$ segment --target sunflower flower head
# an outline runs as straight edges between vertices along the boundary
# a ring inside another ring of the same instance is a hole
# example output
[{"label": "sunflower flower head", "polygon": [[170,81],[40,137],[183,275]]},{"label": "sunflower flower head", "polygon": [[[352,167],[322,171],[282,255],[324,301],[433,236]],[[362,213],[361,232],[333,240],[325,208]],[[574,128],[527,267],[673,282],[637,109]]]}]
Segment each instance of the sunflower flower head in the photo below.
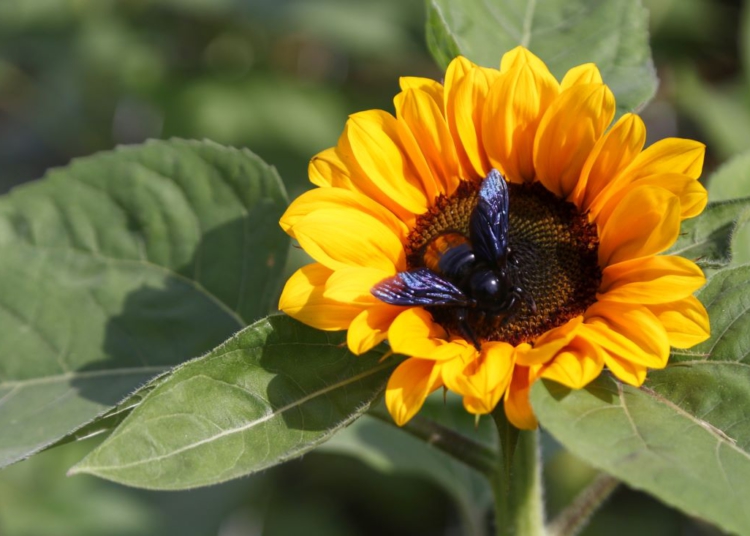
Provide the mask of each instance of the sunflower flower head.
[{"label": "sunflower flower head", "polygon": [[677,256],[658,255],[675,243],[682,220],[698,215],[706,205],[708,195],[699,182],[705,146],[690,140],[667,138],[644,149],[646,129],[638,115],[626,114],[613,123],[616,100],[593,63],[574,67],[558,82],[540,59],[521,46],[504,55],[499,69],[482,68],[459,56],[447,68],[444,84],[424,78],[402,77],[393,115],[376,109],[351,115],[337,145],[313,157],[309,169],[310,180],[318,187],[295,199],[280,224],[316,262],[299,269],[285,285],[279,308],[302,322],[322,330],[346,330],[349,350],[360,355],[386,339],[395,353],[410,356],[394,370],[386,389],[386,404],[396,423],[403,424],[416,414],[431,391],[444,387],[461,395],[467,412],[488,414],[503,400],[506,416],[517,427],[527,429],[537,426],[528,398],[530,386],[537,378],[548,378],[577,390],[596,378],[605,366],[621,381],[638,387],[644,382],[647,370],[665,367],[671,347],[688,348],[709,337],[708,315],[693,293],[706,282],[703,273],[693,262]]}]

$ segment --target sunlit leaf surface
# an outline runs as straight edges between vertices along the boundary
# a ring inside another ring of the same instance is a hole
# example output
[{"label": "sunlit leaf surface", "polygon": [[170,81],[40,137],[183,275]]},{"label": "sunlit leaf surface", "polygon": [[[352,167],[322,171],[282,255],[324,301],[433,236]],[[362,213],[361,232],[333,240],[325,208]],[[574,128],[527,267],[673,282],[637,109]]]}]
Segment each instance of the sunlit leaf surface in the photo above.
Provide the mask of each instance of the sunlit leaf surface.
[{"label": "sunlit leaf surface", "polygon": [[732,200],[709,203],[701,215],[683,222],[678,239],[665,254],[678,255],[693,260],[703,267],[715,268],[725,266],[731,262],[734,232],[744,227],[750,217],[750,197]]},{"label": "sunlit leaf surface", "polygon": [[89,473],[129,485],[157,489],[181,489],[212,484],[258,471],[302,454],[318,445],[362,414],[382,391],[389,375],[399,361],[393,357],[381,362],[382,350],[356,357],[347,351],[341,335],[319,331],[301,324],[285,316],[271,316],[242,331],[207,355],[184,365],[160,383],[103,444],[72,469],[74,473]]}]

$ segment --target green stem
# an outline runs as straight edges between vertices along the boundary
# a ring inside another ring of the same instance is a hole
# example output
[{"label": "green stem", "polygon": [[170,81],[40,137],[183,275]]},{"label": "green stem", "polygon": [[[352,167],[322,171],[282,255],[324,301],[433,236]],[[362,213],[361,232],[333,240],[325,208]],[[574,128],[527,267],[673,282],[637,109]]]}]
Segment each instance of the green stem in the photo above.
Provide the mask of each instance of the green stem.
[{"label": "green stem", "polygon": [[500,463],[490,479],[495,501],[496,531],[497,536],[540,536],[545,535],[538,439],[538,431],[520,431],[507,421],[501,404],[493,413],[500,440]]},{"label": "green stem", "polygon": [[[453,430],[427,418],[417,415],[400,429],[418,438],[482,473],[489,476],[496,472],[497,458],[493,450]],[[392,418],[383,410],[377,408],[370,411],[369,415],[389,424],[394,424]]]},{"label": "green stem", "polygon": [[548,526],[548,536],[573,536],[579,533],[586,525],[590,517],[611,495],[619,485],[619,481],[610,475],[601,473],[575,498],[573,502],[560,513]]}]

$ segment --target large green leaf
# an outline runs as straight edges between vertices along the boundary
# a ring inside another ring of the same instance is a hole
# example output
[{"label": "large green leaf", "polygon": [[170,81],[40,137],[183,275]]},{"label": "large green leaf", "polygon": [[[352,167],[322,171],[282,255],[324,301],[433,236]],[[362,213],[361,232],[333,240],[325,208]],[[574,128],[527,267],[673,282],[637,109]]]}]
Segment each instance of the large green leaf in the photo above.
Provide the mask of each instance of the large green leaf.
[{"label": "large green leaf", "polygon": [[363,413],[384,388],[386,380],[398,361],[394,357],[381,363],[382,350],[357,357],[348,352],[341,335],[314,330],[284,316],[272,316],[245,329],[207,355],[181,366],[159,384],[103,444],[72,469],[72,473],[88,473],[129,485],[155,489],[181,489],[212,484],[258,471],[302,454],[318,445]]},{"label": "large green leaf", "polygon": [[706,341],[688,350],[673,350],[672,361],[688,361],[693,362],[697,360],[716,362],[732,362],[743,363],[750,368],[750,266],[746,265],[720,271],[713,275],[706,286],[697,295],[708,311],[711,324],[711,337]]},{"label": "large green leaf", "polygon": [[665,253],[684,257],[695,261],[704,268],[713,268],[725,266],[731,261],[733,237],[736,231],[744,226],[750,218],[750,197],[741,199],[709,203],[703,212],[699,216],[683,222],[680,235],[674,245]]},{"label": "large green leaf", "polygon": [[[750,150],[734,157],[720,167],[714,174],[709,177],[707,189],[710,201],[721,201],[742,198],[750,192]],[[732,264],[741,264],[750,262],[750,226],[744,224],[749,217],[746,213],[741,225],[736,228],[732,234]]]},{"label": "large green leaf", "polygon": [[733,532],[750,534],[750,514],[743,504],[750,493],[750,369],[750,266],[744,266],[716,272],[699,295],[710,313],[712,336],[708,341],[687,351],[675,352],[669,365],[663,370],[650,372],[646,383],[641,390],[622,385],[606,375],[584,390],[571,391],[552,382],[539,383],[532,389],[532,403],[541,423],[562,443],[577,455],[635,487],[649,492],[692,515],[697,515]]},{"label": "large green leaf", "polygon": [[17,189],[0,200],[0,430],[0,465],[10,464],[45,447],[113,406],[145,381],[174,365],[207,352],[250,321],[266,314],[272,306],[288,244],[276,223],[285,206],[285,195],[276,172],[249,151],[226,148],[212,143],[173,140],[123,148],[74,161],[70,166],[52,171],[41,181]]},{"label": "large green leaf", "polygon": [[519,45],[524,45],[546,62],[552,72],[559,78],[571,67],[592,61],[597,64],[605,81],[615,93],[619,112],[638,110],[653,97],[658,83],[648,42],[648,28],[647,13],[639,0],[491,0],[428,0],[427,40],[431,53],[444,69],[452,58],[460,54],[479,64],[490,67],[498,67],[502,54]]},{"label": "large green leaf", "polygon": [[[541,423],[573,453],[622,480],[634,488],[644,490],[692,515],[702,517],[728,530],[743,534],[750,532],[750,513],[745,506],[745,498],[750,495],[750,455],[745,444],[738,443],[705,420],[706,415],[694,412],[700,407],[713,415],[701,394],[721,388],[721,379],[711,375],[681,379],[681,392],[692,395],[691,400],[700,399],[701,403],[692,408],[687,402],[678,404],[651,388],[636,389],[619,383],[605,375],[583,390],[573,391],[553,382],[539,382],[532,388],[532,404]],[[748,408],[750,377],[746,373],[741,397],[733,397],[730,402]]]}]

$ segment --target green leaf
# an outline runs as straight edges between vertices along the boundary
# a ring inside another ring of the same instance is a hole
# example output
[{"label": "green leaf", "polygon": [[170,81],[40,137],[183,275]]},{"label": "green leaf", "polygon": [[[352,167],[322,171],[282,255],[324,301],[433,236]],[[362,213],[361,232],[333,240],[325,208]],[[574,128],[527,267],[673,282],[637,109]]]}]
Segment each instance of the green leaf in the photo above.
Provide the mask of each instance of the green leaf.
[{"label": "green leaf", "polygon": [[144,382],[175,365],[206,352],[273,307],[288,243],[276,223],[287,202],[276,172],[249,151],[223,147],[213,143],[173,140],[123,148],[74,161],[70,166],[49,172],[44,180],[17,189],[0,199],[0,429],[0,467],[21,459],[49,445],[109,409]]},{"label": "green leaf", "polygon": [[615,0],[604,2],[596,0],[428,0],[427,40],[430,51],[441,67],[445,68],[453,57],[460,54],[481,65],[497,68],[503,54],[519,45],[524,45],[546,62],[552,73],[560,79],[569,68],[585,63],[595,62],[601,71],[604,80],[615,93],[619,112],[639,110],[654,96],[658,83],[648,41],[648,15],[639,0]]},{"label": "green leaf", "polygon": [[744,534],[750,532],[750,512],[745,507],[745,499],[750,493],[750,456],[747,443],[736,442],[720,429],[710,424],[705,418],[732,405],[747,408],[750,403],[750,374],[743,372],[744,387],[727,393],[719,411],[711,408],[708,401],[716,402],[716,396],[705,396],[706,391],[714,393],[723,387],[722,380],[732,375],[728,369],[725,374],[688,374],[671,384],[677,389],[661,388],[669,397],[681,394],[689,395],[687,400],[673,400],[660,393],[659,384],[664,381],[665,369],[660,376],[654,374],[649,384],[654,386],[638,389],[620,384],[606,374],[582,390],[574,391],[550,381],[537,382],[532,389],[532,405],[542,425],[577,456],[622,480],[634,488],[646,491],[689,514],[704,518],[730,531]]},{"label": "green leaf", "polygon": [[70,473],[88,473],[129,485],[153,489],[182,489],[212,484],[252,473],[301,455],[315,447],[362,414],[383,390],[388,377],[399,360],[391,358],[381,363],[382,351],[372,351],[358,358],[349,353],[340,334],[332,334],[307,327],[285,316],[271,316],[242,331],[207,355],[182,366],[160,383],[103,444],[72,469]]},{"label": "green leaf", "polygon": [[707,309],[711,323],[711,337],[706,341],[688,350],[673,350],[672,359],[676,361],[685,361],[706,360],[721,362],[738,362],[750,366],[750,265],[722,270],[711,276],[706,286],[698,293],[698,297]]},{"label": "green leaf", "polygon": [[638,389],[622,385],[606,375],[584,390],[572,391],[551,382],[539,383],[532,391],[532,403],[541,423],[562,443],[576,455],[636,488],[645,490],[692,515],[700,516],[730,531],[741,533],[750,533],[750,514],[744,507],[743,498],[750,494],[750,421],[747,417],[750,406],[750,265],[715,272],[699,296],[709,312],[712,336],[708,341],[689,350],[674,351],[672,360],[664,370],[650,371],[644,388]]},{"label": "green leaf", "polygon": [[171,374],[171,369],[150,380],[115,406],[82,426],[69,433],[50,445],[46,446],[44,450],[49,450],[70,443],[87,439],[110,432],[114,429],[145,399],[146,395],[154,389],[162,379],[166,379]]},{"label": "green leaf", "polygon": [[[492,503],[491,491],[487,479],[476,471],[421,439],[402,431],[393,424],[369,414],[340,432],[321,448],[325,451],[351,456],[361,460],[374,468],[387,473],[412,474],[422,477],[436,484],[452,497],[461,515],[464,533],[471,536],[482,536],[486,534],[486,515]],[[447,403],[443,403],[441,392],[429,398],[417,418],[428,418],[497,452],[497,436],[490,417],[482,418],[478,427],[474,427],[474,419],[454,397],[449,397]]]},{"label": "green leaf", "polygon": [[[720,201],[740,198],[746,195],[750,189],[750,151],[739,154],[720,167],[714,174],[709,177],[707,189],[710,201]],[[732,263],[738,265],[750,262],[750,226],[743,224],[748,220],[747,215],[741,224],[737,226],[732,234],[731,246],[732,254]],[[746,10],[750,13],[750,9]]]},{"label": "green leaf", "polygon": [[750,198],[709,203],[704,211],[698,216],[683,222],[680,235],[675,243],[665,254],[678,255],[695,261],[704,268],[713,268],[725,266],[729,263],[732,257],[732,241],[735,231],[743,227],[750,218]]}]

